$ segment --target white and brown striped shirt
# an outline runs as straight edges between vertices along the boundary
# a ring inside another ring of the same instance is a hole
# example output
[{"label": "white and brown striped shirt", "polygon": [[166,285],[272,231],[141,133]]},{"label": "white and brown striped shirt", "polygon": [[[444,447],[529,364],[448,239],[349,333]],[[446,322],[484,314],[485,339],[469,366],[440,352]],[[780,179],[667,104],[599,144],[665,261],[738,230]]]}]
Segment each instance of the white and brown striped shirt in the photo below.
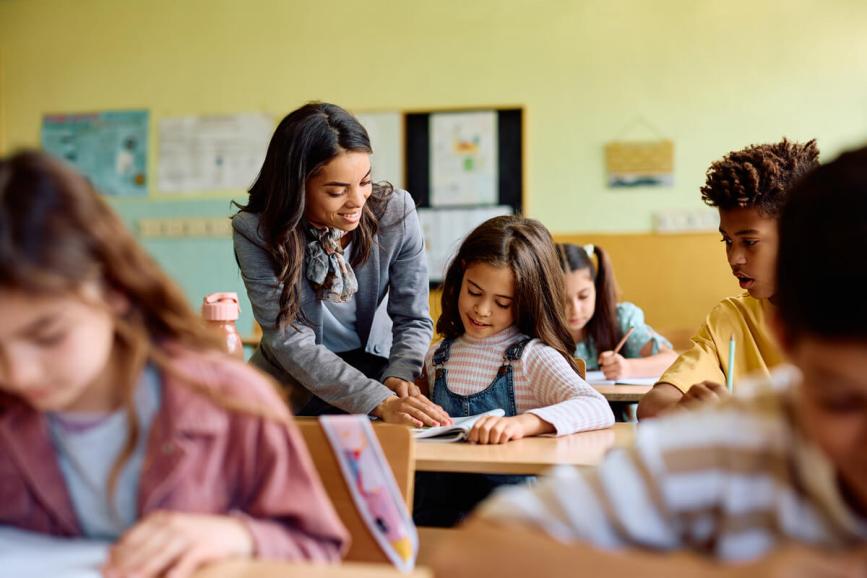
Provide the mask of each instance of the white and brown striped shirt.
[{"label": "white and brown striped shirt", "polygon": [[[607,401],[596,390],[580,377],[558,351],[534,338],[526,344],[520,359],[512,364],[516,409],[518,413],[531,412],[554,426],[558,435],[610,427],[614,422],[614,416]],[[526,337],[514,326],[482,340],[463,335],[452,343],[447,364],[448,373],[447,384],[449,390],[459,395],[471,395],[482,391],[491,385],[503,363],[503,356],[508,347]],[[436,373],[431,360],[440,343],[435,343],[426,356],[425,365],[430,391],[433,391]]]},{"label": "white and brown striped shirt", "polygon": [[606,548],[638,547],[659,550],[688,549],[728,561],[742,561],[760,557],[785,540],[794,540],[822,547],[843,547],[867,540],[867,521],[856,516],[842,498],[832,464],[812,441],[804,438],[793,413],[792,396],[797,394],[798,371],[790,366],[780,366],[772,375],[770,381],[720,406],[645,422],[639,426],[634,449],[612,451],[598,468],[581,471],[563,467],[535,486],[504,490],[479,508],[482,518],[509,520],[535,525],[562,541],[584,540]]}]

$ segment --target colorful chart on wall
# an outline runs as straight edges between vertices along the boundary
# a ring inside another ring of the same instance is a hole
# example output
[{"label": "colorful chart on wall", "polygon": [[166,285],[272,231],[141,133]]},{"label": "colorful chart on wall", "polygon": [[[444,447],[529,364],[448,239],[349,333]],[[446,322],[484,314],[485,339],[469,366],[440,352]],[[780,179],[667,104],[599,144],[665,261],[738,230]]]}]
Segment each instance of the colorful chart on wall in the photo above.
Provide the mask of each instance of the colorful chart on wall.
[{"label": "colorful chart on wall", "polygon": [[49,153],[68,162],[91,180],[97,190],[103,194],[121,197],[147,195],[147,168],[148,110],[131,110],[127,111],[110,111],[75,114],[51,114],[43,117],[41,136],[42,146]]},{"label": "colorful chart on wall", "polygon": [[430,114],[431,160],[431,179],[430,202],[432,207],[462,205],[492,205],[498,203],[498,140],[496,111],[437,113]]},{"label": "colorful chart on wall", "polygon": [[159,139],[158,190],[162,193],[196,193],[210,191],[249,188],[261,169],[274,128],[274,120],[270,115],[255,113],[242,114],[195,116],[164,118],[159,121]]}]

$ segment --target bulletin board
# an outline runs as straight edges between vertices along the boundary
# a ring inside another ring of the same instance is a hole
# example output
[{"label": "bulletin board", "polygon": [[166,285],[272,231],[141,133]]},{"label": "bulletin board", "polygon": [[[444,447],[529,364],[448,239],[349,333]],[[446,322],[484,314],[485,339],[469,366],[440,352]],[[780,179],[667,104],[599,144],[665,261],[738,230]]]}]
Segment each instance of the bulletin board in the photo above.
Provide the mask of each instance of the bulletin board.
[{"label": "bulletin board", "polygon": [[430,279],[433,286],[443,280],[446,265],[461,241],[475,226],[496,215],[521,213],[523,209],[524,183],[524,108],[493,108],[485,108],[415,111],[404,114],[404,176],[407,188],[416,202],[426,242]]}]

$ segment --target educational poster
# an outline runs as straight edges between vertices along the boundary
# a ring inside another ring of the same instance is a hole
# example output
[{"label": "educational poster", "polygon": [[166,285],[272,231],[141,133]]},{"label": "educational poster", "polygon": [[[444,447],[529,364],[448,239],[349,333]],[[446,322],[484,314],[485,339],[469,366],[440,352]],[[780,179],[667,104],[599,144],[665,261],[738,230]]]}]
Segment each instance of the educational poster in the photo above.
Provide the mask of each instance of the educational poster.
[{"label": "educational poster", "polygon": [[605,147],[605,155],[609,187],[616,188],[673,186],[674,145],[672,141],[664,139],[655,141],[617,141],[608,143]]},{"label": "educational poster", "polygon": [[51,114],[43,117],[41,133],[42,147],[49,153],[70,163],[80,172],[88,177],[98,191],[104,194],[121,197],[147,195],[147,166],[148,110],[133,110],[128,111],[110,111],[75,114]]},{"label": "educational poster", "polygon": [[434,113],[430,114],[431,164],[430,168],[431,180],[430,205],[436,207],[462,205],[495,205],[498,200],[498,149],[497,116],[495,110],[486,112]]},{"label": "educational poster", "polygon": [[373,112],[369,113],[359,113],[355,115],[358,120],[367,130],[373,150],[371,161],[374,181],[387,181],[399,188],[405,188],[404,170],[402,113],[398,112]]},{"label": "educational poster", "polygon": [[248,189],[260,171],[274,127],[274,118],[265,114],[245,114],[177,117],[161,119],[159,123],[159,145],[158,188],[161,193],[189,193],[233,189]]},{"label": "educational poster", "polygon": [[510,206],[501,205],[497,206],[470,208],[451,208],[447,209],[421,208],[417,209],[424,237],[429,270],[430,281],[439,282],[444,279],[445,271],[449,261],[456,252],[460,244],[469,232],[488,219],[496,216],[513,214]]}]

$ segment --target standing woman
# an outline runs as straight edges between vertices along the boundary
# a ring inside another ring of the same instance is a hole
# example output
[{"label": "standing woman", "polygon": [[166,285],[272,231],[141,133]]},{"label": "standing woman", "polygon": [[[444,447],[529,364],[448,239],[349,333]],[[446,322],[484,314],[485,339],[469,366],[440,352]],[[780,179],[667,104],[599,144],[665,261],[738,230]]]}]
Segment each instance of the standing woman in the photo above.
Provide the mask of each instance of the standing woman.
[{"label": "standing woman", "polygon": [[428,304],[429,282],[422,236],[413,200],[406,191],[394,190],[389,183],[372,183],[369,138],[363,126],[350,113],[332,104],[309,103],[287,115],[276,128],[258,178],[249,191],[249,201],[233,218],[234,250],[257,322],[263,327],[263,337],[250,362],[277,378],[288,390],[294,410],[304,416],[340,411],[375,415],[389,422],[401,422],[416,426],[449,423],[447,413],[424,397],[413,383],[418,376],[433,333]]}]

